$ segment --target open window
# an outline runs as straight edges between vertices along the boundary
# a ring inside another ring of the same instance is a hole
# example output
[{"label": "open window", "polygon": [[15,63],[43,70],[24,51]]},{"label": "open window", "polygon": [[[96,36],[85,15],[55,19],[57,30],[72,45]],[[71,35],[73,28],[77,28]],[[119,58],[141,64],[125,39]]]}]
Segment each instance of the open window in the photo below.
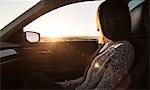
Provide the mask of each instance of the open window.
[{"label": "open window", "polygon": [[76,40],[97,40],[98,38],[98,33],[96,27],[96,13],[97,7],[103,2],[101,1],[86,1],[88,2],[83,2],[67,5],[54,10],[47,13],[38,18],[23,28],[24,31],[32,31],[40,33],[41,39],[40,41],[43,42],[55,41]]}]

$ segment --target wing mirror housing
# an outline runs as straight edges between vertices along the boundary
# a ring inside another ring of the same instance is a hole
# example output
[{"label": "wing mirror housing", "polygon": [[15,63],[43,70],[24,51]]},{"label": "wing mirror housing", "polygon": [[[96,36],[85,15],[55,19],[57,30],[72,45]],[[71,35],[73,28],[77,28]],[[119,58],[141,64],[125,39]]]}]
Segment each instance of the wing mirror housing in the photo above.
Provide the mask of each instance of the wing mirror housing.
[{"label": "wing mirror housing", "polygon": [[28,42],[32,43],[36,43],[40,41],[40,34],[36,32],[28,31],[25,32],[25,37]]}]

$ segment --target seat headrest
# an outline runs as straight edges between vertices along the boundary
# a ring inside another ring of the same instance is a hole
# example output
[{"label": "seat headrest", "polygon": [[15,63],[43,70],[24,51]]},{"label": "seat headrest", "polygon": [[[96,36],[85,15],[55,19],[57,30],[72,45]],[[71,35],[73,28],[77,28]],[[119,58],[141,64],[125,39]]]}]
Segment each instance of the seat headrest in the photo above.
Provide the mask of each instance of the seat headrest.
[{"label": "seat headrest", "polygon": [[144,23],[145,25],[144,20],[143,11],[144,7],[143,9],[144,5],[144,2],[140,4],[133,9],[130,14],[131,16],[131,28],[132,36],[135,37],[141,37],[145,36],[145,35],[147,32],[145,28],[145,27]]},{"label": "seat headrest", "polygon": [[140,5],[139,5],[132,10],[131,13],[131,30],[133,31],[130,31],[134,34],[138,32],[136,30],[139,28],[142,17],[142,9],[143,7],[141,3]]}]

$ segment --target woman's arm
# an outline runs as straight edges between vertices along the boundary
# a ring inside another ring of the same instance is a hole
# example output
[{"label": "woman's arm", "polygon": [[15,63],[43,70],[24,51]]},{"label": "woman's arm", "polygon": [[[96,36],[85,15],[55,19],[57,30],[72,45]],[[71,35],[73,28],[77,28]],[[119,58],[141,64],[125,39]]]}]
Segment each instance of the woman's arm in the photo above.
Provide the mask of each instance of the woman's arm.
[{"label": "woman's arm", "polygon": [[115,89],[120,83],[125,76],[126,75],[128,74],[128,70],[130,67],[134,59],[134,51],[133,47],[129,44],[125,44],[127,45],[122,45],[116,48],[116,52],[114,54],[110,59],[111,59],[107,66],[103,76],[96,88],[97,89]]},{"label": "woman's arm", "polygon": [[97,86],[96,89],[114,89],[120,84],[124,77],[124,76],[128,74],[126,70],[118,70],[120,69],[116,70],[112,70],[112,67],[108,67],[105,72],[101,80]]}]

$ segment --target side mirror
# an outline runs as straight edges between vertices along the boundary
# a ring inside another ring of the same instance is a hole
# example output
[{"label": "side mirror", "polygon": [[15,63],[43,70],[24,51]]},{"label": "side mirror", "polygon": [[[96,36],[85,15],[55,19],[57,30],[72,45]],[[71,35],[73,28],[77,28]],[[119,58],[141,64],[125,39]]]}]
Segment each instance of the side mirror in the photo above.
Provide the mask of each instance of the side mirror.
[{"label": "side mirror", "polygon": [[25,35],[26,40],[30,42],[31,43],[36,43],[40,41],[40,34],[36,32],[28,31],[27,32],[26,30]]}]

